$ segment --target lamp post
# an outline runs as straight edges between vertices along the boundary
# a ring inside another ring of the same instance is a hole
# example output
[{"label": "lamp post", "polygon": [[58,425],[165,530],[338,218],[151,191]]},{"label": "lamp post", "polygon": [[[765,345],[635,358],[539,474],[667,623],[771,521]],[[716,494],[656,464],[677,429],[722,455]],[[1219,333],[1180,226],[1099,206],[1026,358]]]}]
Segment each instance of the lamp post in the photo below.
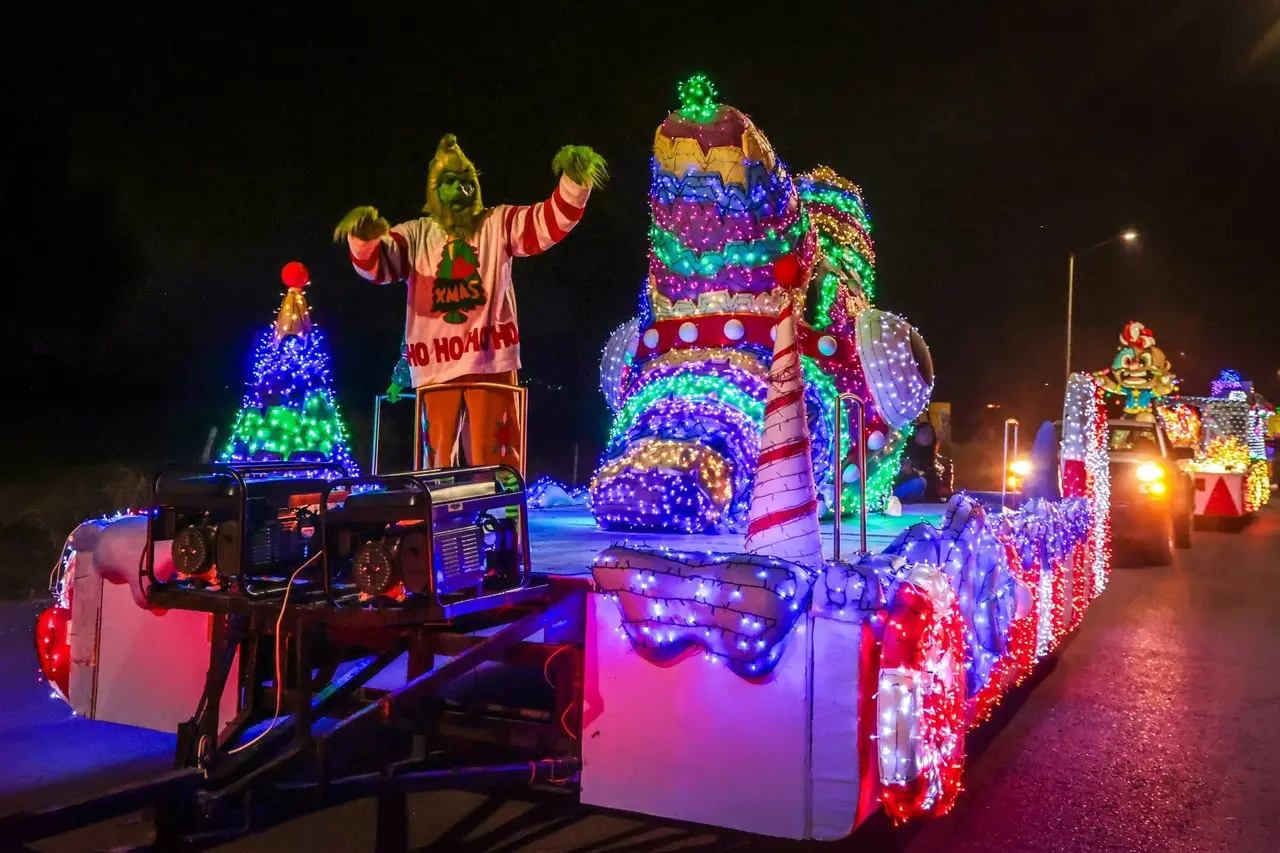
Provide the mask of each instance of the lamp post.
[{"label": "lamp post", "polygon": [[1078,254],[1085,254],[1100,248],[1118,240],[1122,240],[1127,243],[1131,243],[1137,240],[1138,236],[1137,231],[1127,230],[1081,251],[1069,253],[1067,321],[1066,332],[1066,378],[1070,379],[1071,369],[1072,330],[1074,289],[1074,273],[1075,261]]}]

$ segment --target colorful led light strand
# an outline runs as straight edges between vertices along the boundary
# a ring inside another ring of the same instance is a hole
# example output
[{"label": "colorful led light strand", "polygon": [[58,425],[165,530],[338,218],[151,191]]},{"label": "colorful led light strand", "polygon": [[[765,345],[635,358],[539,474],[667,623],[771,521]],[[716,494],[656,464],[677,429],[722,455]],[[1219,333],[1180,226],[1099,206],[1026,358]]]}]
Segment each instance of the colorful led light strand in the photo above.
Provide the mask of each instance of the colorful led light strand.
[{"label": "colorful led light strand", "polygon": [[725,268],[731,266],[751,269],[769,265],[782,256],[796,251],[809,231],[809,216],[802,211],[797,220],[781,230],[771,229],[760,239],[726,241],[721,248],[702,250],[687,246],[677,235],[654,226],[650,232],[653,254],[666,268],[681,275],[716,276]]}]

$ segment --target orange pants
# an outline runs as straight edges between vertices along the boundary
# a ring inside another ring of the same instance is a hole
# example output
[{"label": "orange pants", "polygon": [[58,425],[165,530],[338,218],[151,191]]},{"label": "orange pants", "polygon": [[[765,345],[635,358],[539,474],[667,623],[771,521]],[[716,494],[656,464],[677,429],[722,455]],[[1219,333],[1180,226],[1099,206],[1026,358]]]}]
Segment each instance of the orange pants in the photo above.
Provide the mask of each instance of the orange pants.
[{"label": "orange pants", "polygon": [[464,403],[469,428],[468,465],[506,464],[522,471],[521,449],[523,425],[516,391],[517,379],[515,370],[506,373],[465,375],[433,387],[441,388],[471,382],[484,382],[512,386],[512,390],[484,389],[434,390],[421,396],[423,410],[419,417],[425,420],[424,434],[429,445],[423,448],[423,465],[428,468],[454,467],[458,441],[461,431]]}]

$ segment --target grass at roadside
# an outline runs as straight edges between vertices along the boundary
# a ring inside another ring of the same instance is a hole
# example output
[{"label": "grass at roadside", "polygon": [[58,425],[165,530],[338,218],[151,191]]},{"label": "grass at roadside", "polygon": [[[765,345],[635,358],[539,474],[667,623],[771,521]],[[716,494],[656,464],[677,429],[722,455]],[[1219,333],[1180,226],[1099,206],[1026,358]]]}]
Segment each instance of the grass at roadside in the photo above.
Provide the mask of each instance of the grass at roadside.
[{"label": "grass at roadside", "polygon": [[49,573],[57,560],[67,536],[80,522],[145,502],[148,484],[142,469],[121,464],[55,467],[23,475],[12,476],[0,484],[0,598],[24,598],[45,594]]}]

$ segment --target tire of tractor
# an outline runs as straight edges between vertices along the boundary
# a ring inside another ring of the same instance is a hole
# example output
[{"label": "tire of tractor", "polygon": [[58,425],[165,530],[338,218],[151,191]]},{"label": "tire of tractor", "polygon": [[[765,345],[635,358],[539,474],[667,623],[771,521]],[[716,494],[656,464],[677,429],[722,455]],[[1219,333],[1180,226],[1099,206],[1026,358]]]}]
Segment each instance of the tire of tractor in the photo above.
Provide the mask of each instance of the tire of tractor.
[{"label": "tire of tractor", "polygon": [[1176,520],[1171,520],[1170,526],[1165,535],[1152,542],[1149,548],[1149,565],[1164,567],[1169,565],[1173,562],[1174,542],[1176,535],[1177,524]]},{"label": "tire of tractor", "polygon": [[1173,544],[1176,549],[1183,550],[1191,548],[1192,544],[1192,514],[1190,513],[1176,515],[1173,520]]}]

